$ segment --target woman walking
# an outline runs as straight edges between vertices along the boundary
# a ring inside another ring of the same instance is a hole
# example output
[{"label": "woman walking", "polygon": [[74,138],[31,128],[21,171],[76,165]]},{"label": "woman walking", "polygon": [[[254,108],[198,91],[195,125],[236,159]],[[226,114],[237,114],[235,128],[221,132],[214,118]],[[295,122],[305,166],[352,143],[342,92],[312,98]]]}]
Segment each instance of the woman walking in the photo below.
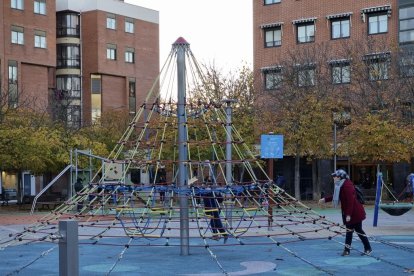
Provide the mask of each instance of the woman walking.
[{"label": "woman walking", "polygon": [[332,173],[335,186],[333,195],[325,197],[319,200],[319,204],[332,201],[335,209],[340,203],[341,207],[343,222],[347,229],[346,231],[345,246],[342,256],[346,256],[350,255],[351,244],[352,242],[353,232],[355,231],[362,242],[364,247],[364,253],[361,255],[370,255],[372,251],[370,243],[365,233],[362,228],[362,222],[366,217],[366,215],[364,207],[357,199],[355,188],[347,173],[341,169]]}]

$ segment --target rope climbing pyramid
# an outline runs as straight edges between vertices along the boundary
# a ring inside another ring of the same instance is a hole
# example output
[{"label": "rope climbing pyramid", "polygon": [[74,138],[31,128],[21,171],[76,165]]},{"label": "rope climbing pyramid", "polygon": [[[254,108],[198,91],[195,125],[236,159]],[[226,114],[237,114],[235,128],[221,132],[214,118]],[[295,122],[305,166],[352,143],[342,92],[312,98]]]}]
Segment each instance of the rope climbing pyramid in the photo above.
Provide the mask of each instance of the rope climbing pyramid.
[{"label": "rope climbing pyramid", "polygon": [[[123,248],[107,273],[111,273],[128,252],[139,246],[175,246],[181,248],[181,255],[188,255],[191,247],[205,247],[223,274],[228,273],[214,252],[224,246],[249,246],[264,245],[275,246],[323,273],[332,274],[329,270],[299,255],[289,248],[289,244],[309,240],[328,240],[343,246],[344,226],[328,220],[281,189],[268,177],[261,162],[244,141],[231,119],[232,105],[237,104],[236,100],[226,99],[219,103],[208,100],[203,92],[209,89],[201,68],[194,57],[187,42],[180,37],[173,45],[169,56],[146,99],[108,157],[102,159],[102,165],[89,184],[64,203],[32,225],[1,240],[0,247],[4,250],[12,246],[40,241],[54,244],[59,239],[58,222],[64,220],[78,220],[80,243],[96,246],[110,244],[122,239]],[[131,179],[132,170],[140,170],[140,179]]]}]

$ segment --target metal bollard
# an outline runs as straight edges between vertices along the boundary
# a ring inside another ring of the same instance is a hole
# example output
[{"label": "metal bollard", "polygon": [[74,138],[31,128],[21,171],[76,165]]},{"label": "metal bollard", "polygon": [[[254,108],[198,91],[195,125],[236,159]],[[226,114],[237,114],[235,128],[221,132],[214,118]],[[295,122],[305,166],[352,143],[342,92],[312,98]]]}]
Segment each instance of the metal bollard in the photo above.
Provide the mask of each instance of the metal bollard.
[{"label": "metal bollard", "polygon": [[67,220],[65,221],[59,221],[59,230],[60,234],[59,247],[59,276],[79,276],[79,259],[78,236],[78,221]]}]

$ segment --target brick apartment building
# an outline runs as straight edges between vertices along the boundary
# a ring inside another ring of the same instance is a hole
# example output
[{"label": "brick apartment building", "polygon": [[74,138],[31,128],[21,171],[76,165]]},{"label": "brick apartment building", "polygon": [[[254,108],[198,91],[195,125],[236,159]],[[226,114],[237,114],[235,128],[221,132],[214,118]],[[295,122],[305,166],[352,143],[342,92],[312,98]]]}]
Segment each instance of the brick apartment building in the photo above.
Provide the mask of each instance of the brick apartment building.
[{"label": "brick apartment building", "polygon": [[119,0],[58,0],[54,1],[38,0],[6,0],[0,2],[2,14],[0,21],[3,27],[0,31],[0,60],[1,68],[0,72],[2,89],[10,107],[15,107],[25,99],[30,99],[31,104],[36,104],[39,110],[45,110],[66,121],[68,126],[79,127],[85,124],[89,124],[103,112],[115,109],[123,109],[133,113],[142,102],[159,72],[159,12],[126,3]]},{"label": "brick apartment building", "polygon": [[0,30],[0,59],[0,77],[2,97],[7,100],[9,107],[17,107],[19,98],[22,102],[25,99],[37,99],[31,104],[35,104],[40,109],[46,109],[48,105],[48,96],[54,88],[54,73],[56,65],[56,13],[54,1],[48,1],[48,4],[40,7],[41,1],[6,1],[0,1],[0,9],[2,13],[0,21],[2,27]]},{"label": "brick apartment building", "polygon": [[[365,59],[370,58],[376,69],[380,68],[382,73],[379,80],[388,79],[387,64],[389,56],[404,52],[409,54],[413,52],[414,40],[414,0],[346,0],[342,1],[314,0],[253,0],[253,40],[254,58],[255,88],[264,99],[273,91],[277,91],[282,71],[281,60],[294,50],[316,45],[326,44],[334,52],[345,44],[370,40],[381,44],[383,51],[374,53],[368,52],[363,54]],[[350,70],[351,61],[348,56],[326,56],[326,63],[330,65],[331,80],[333,84],[346,85],[351,82],[353,72]],[[338,165],[346,167],[351,171],[353,179],[362,180],[363,174],[375,178],[375,165],[369,165],[351,166],[345,157]],[[283,160],[278,160],[274,171],[282,172],[293,182],[293,161],[288,157]],[[304,161],[301,165],[301,182],[308,179],[308,183],[301,183],[301,191],[310,185],[312,177],[309,165]],[[409,166],[393,166],[394,176],[393,183],[404,183],[403,177],[409,173]],[[401,57],[398,61],[408,66],[406,73],[410,76],[414,76],[412,56]],[[332,170],[332,161],[320,165],[327,176]],[[313,78],[315,73],[314,68],[307,68],[307,77]],[[315,80],[307,79],[307,83],[301,83],[298,76],[298,85],[313,84]],[[368,72],[367,78],[378,81],[378,77]]]},{"label": "brick apartment building", "polygon": [[[15,108],[27,104],[41,112],[47,112],[55,117],[64,121],[68,127],[78,128],[89,124],[102,114],[112,110],[124,110],[133,115],[144,100],[159,72],[159,12],[127,3],[122,0],[1,0],[0,5],[0,24],[0,71],[1,103],[10,108]],[[17,175],[3,172],[0,178],[0,188],[14,190],[17,184]],[[34,178],[29,172],[23,175],[25,191],[28,184],[30,189],[34,193]]]}]

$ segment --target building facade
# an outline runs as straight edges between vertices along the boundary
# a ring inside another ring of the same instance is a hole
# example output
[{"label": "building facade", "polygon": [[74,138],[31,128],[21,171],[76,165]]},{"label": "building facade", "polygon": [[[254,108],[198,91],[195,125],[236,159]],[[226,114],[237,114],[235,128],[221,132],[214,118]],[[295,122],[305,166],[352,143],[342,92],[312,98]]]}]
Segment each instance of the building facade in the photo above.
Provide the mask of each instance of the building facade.
[{"label": "building facade", "polygon": [[158,12],[119,1],[109,0],[102,1],[58,0],[56,9],[57,25],[57,52],[56,89],[58,96],[64,98],[68,113],[62,116],[68,118],[68,123],[74,125],[91,123],[106,111],[122,109],[129,110],[130,114],[135,114],[137,106],[141,105],[159,72],[159,23]]},{"label": "building facade", "polygon": [[[414,76],[413,48],[414,42],[414,1],[406,0],[347,0],[343,1],[297,0],[253,0],[253,45],[254,55],[253,64],[255,76],[255,88],[262,100],[277,94],[282,78],[282,61],[294,51],[309,48],[313,45],[323,45],[330,50],[330,54],[325,56],[326,70],[329,71],[331,84],[336,85],[338,91],[352,83],[353,73],[351,65],[354,60],[349,56],[340,56],[338,49],[343,49],[345,45],[356,45],[363,42],[376,43],[381,46],[381,51],[367,51],[361,54],[361,59],[367,63],[367,80],[376,81],[388,80],[390,75],[390,63],[391,59],[399,64],[399,71],[406,77]],[[375,184],[375,177],[376,169],[374,164],[350,164],[348,158],[338,160],[338,167],[343,167],[351,171],[353,179],[362,184],[368,181],[367,187],[372,188]],[[296,83],[298,87],[303,87],[315,85],[318,64],[310,62],[297,71]],[[405,176],[409,173],[410,165],[397,165],[393,164],[389,181],[403,185]],[[333,167],[332,164],[325,163],[322,167],[328,171],[322,172],[328,176]],[[287,167],[279,163],[279,168]],[[285,175],[292,173],[285,171]]]},{"label": "building facade", "polygon": [[[159,73],[159,12],[127,3],[122,0],[0,0],[0,22],[3,26],[0,30],[0,108],[30,107],[40,112],[45,112],[66,123],[68,127],[75,129],[92,123],[103,114],[115,110],[127,111],[133,116],[140,105],[141,106]],[[16,190],[18,176],[3,171],[0,180],[0,194],[2,189]],[[35,189],[27,189],[37,193],[43,184],[37,183]],[[33,186],[33,180],[28,178],[27,185]]]},{"label": "building facade", "polygon": [[23,104],[28,104],[42,110],[46,110],[48,106],[48,98],[50,93],[54,88],[54,72],[56,65],[56,18],[55,1],[48,1],[48,6],[45,1],[37,0],[31,1],[15,0],[13,1],[1,1],[0,6],[2,13],[0,20],[3,27],[0,32],[0,74],[2,107],[3,105],[13,108]]},{"label": "building facade", "polygon": [[113,109],[129,110],[132,115],[142,102],[159,72],[159,12],[115,0],[59,0],[55,1],[37,0],[7,0],[0,2],[2,13],[0,20],[3,27],[0,31],[0,79],[2,90],[2,97],[9,107],[13,108],[24,103],[34,106],[39,110],[48,112],[65,121],[68,126],[77,128],[94,121],[103,112]]}]

